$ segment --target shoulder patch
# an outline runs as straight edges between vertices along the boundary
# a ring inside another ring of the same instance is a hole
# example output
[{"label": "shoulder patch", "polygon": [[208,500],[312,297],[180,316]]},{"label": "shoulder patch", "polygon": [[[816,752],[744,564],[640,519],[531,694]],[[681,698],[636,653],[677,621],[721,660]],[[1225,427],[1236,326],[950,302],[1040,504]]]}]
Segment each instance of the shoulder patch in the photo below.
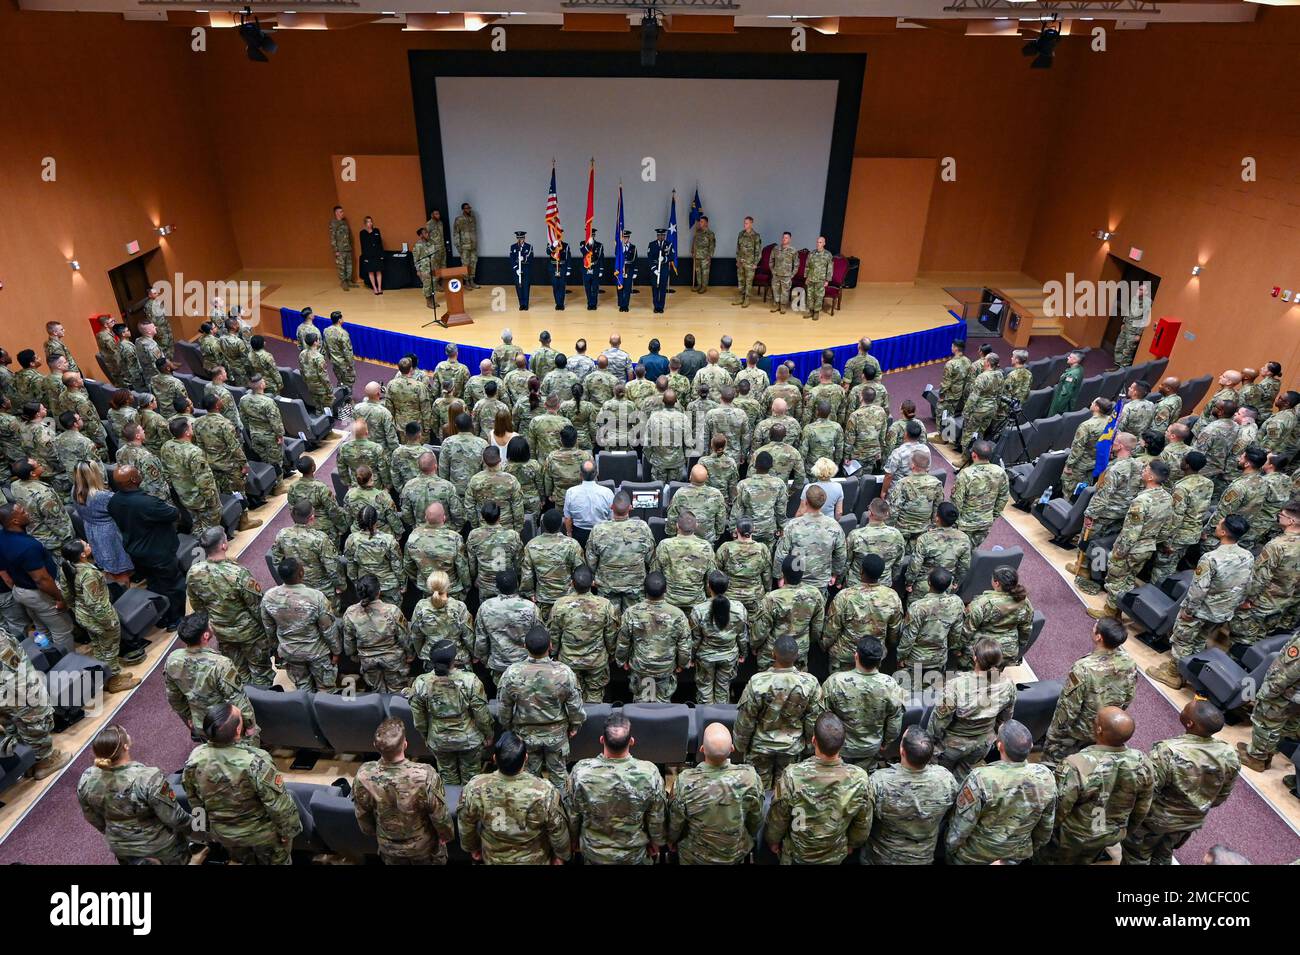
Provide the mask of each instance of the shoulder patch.
[{"label": "shoulder patch", "polygon": [[969,783],[966,783],[962,788],[956,800],[956,804],[959,809],[964,808],[974,802],[974,795]]},{"label": "shoulder patch", "polygon": [[1069,673],[1066,685],[1066,690],[1071,690],[1078,686],[1081,682],[1079,676],[1072,669]]},{"label": "shoulder patch", "polygon": [[1298,656],[1300,656],[1300,647],[1294,646],[1294,645],[1288,648],[1287,653],[1288,658],[1294,659]]}]

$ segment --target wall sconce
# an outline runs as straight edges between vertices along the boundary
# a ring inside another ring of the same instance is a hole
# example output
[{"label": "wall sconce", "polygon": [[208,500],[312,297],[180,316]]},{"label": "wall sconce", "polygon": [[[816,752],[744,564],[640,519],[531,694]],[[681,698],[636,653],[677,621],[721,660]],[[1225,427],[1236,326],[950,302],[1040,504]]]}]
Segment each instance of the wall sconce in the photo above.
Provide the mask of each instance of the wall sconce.
[{"label": "wall sconce", "polygon": [[1096,238],[1104,242],[1108,241],[1117,234],[1115,231],[1100,229],[1093,233]]},{"label": "wall sconce", "polygon": [[1197,276],[1201,275],[1205,271],[1204,266],[1197,264],[1192,267],[1191,272],[1191,276]]},{"label": "wall sconce", "polygon": [[81,267],[78,260],[73,259],[68,261],[70,268],[74,271],[80,271]]},{"label": "wall sconce", "polygon": [[176,226],[168,224],[157,227],[155,230],[160,237],[164,237],[174,233]]}]

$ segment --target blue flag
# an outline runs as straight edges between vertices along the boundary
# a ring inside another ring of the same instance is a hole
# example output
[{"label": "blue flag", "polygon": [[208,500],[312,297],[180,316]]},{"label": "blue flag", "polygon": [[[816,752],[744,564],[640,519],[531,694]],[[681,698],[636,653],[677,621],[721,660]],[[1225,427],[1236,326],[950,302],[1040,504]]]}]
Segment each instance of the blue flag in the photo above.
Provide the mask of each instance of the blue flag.
[{"label": "blue flag", "polygon": [[1093,480],[1096,480],[1108,465],[1113,441],[1118,429],[1118,421],[1126,400],[1121,397],[1116,402],[1111,416],[1096,445],[1096,463],[1093,473]]},{"label": "blue flag", "polygon": [[703,215],[703,211],[697,187],[694,194],[694,197],[689,210],[689,225],[692,231],[694,230],[697,222]]},{"label": "blue flag", "polygon": [[615,271],[617,288],[622,289],[624,282],[625,260],[624,256],[623,233],[625,228],[624,221],[623,192],[620,182],[618,194],[618,203],[615,234]]},{"label": "blue flag", "polygon": [[667,239],[670,256],[670,264],[675,275],[677,271],[678,236],[675,189],[671,198],[670,213]]}]

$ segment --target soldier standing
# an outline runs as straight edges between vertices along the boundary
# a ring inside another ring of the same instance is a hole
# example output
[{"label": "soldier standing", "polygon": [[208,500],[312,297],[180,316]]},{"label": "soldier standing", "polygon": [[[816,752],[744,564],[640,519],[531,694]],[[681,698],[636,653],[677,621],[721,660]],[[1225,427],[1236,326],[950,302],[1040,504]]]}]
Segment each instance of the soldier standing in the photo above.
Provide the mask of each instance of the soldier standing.
[{"label": "soldier standing", "polygon": [[1185,734],[1155,743],[1148,756],[1154,772],[1155,784],[1150,809],[1145,818],[1129,829],[1122,845],[1123,865],[1172,865],[1174,852],[1202,828],[1209,811],[1227,800],[1240,770],[1240,764],[1236,751],[1227,743],[1214,737],[1224,726],[1223,715],[1211,702],[1197,698],[1186,704],[1179,716]]},{"label": "soldier standing", "polygon": [[[737,705],[735,728],[736,748],[758,773],[765,789],[771,788],[786,767],[803,759],[808,750],[815,725],[825,709],[822,691],[815,676],[795,669],[799,647],[793,636],[783,635],[774,640],[772,668],[755,674],[748,682]],[[840,747],[836,746],[832,755],[837,755]],[[840,729],[842,746],[842,723]]]},{"label": "soldier standing", "polygon": [[995,862],[1018,862],[1028,859],[1045,846],[1052,835],[1056,809],[1057,788],[1052,772],[1046,766],[1026,762],[1033,745],[1032,733],[1022,724],[1009,719],[996,734],[1000,761],[974,768],[966,779],[950,813],[946,841],[946,862],[957,865],[986,865]]},{"label": "soldier standing", "polygon": [[[279,407],[272,397],[268,396],[266,379],[260,374],[254,374],[249,383],[249,391],[238,400],[241,417],[247,426],[249,444],[257,459],[272,466],[279,478],[288,478],[291,474],[284,448],[285,429]],[[270,493],[275,494],[283,489],[283,484],[278,482]]]},{"label": "soldier standing", "polygon": [[495,772],[475,776],[464,788],[457,816],[461,847],[475,860],[486,864],[559,865],[571,857],[571,844],[569,827],[558,789],[524,770],[528,748],[513,732],[504,732],[495,743]]},{"label": "soldier standing", "polygon": [[752,216],[745,216],[742,231],[738,235],[736,257],[738,296],[731,304],[748,307],[753,288],[754,275],[761,257],[761,237],[754,229],[754,220]]},{"label": "soldier standing", "polygon": [[[53,738],[54,726],[54,711],[50,705],[47,686],[19,642],[4,628],[0,626],[0,746],[7,752],[13,744],[20,743],[31,748],[37,760],[28,772],[34,780],[41,780],[51,775],[70,761],[72,755],[55,747]],[[7,532],[15,529],[11,519],[6,525]],[[13,511],[21,510],[21,505],[12,505]]]},{"label": "soldier standing", "polygon": [[1155,458],[1140,470],[1144,489],[1133,498],[1111,550],[1105,572],[1106,605],[1102,609],[1088,608],[1089,615],[1095,618],[1119,615],[1119,598],[1139,586],[1138,575],[1156,551],[1158,541],[1165,537],[1174,518],[1173,498],[1165,488],[1168,478],[1168,465]]},{"label": "soldier standing", "polygon": [[452,233],[454,248],[467,270],[466,287],[471,290],[479,287],[476,283],[477,251],[477,222],[469,202],[464,202],[461,207],[461,214],[454,220]]},{"label": "soldier standing", "polygon": [[376,692],[400,692],[409,685],[408,668],[414,657],[410,643],[409,625],[398,605],[381,600],[380,582],[374,575],[366,573],[357,580],[355,586],[358,602],[346,611],[339,623],[343,648],[349,657],[357,660],[363,680],[369,689]]},{"label": "soldier standing", "polygon": [[300,368],[308,392],[309,406],[316,411],[322,413],[333,413],[334,389],[328,377],[326,359],[320,348],[320,336],[314,332],[309,332],[303,337],[307,348],[299,353]]},{"label": "soldier standing", "polygon": [[1099,619],[1092,634],[1093,651],[1071,666],[1056,705],[1043,748],[1043,763],[1061,764],[1065,758],[1089,745],[1095,737],[1095,722],[1100,712],[1108,707],[1126,710],[1134,698],[1136,687],[1137,665],[1122,647],[1128,632],[1118,619]]},{"label": "soldier standing", "polygon": [[1254,563],[1252,577],[1243,602],[1235,611],[1229,626],[1233,656],[1239,656],[1249,647],[1269,634],[1286,626],[1300,597],[1300,501],[1289,501],[1277,517],[1283,533],[1267,543]]},{"label": "soldier standing", "polygon": [[620,312],[629,312],[633,286],[637,273],[637,247],[630,242],[632,234],[631,230],[624,230],[621,237],[623,258],[623,266],[621,274],[616,276],[618,308]]},{"label": "soldier standing", "polygon": [[[569,592],[572,575],[584,562],[583,549],[577,541],[562,532],[562,512],[553,508],[543,513],[540,533],[530,539],[524,547],[521,569],[521,592],[532,595],[543,620],[547,620],[556,601]],[[516,500],[521,496],[516,491]]]},{"label": "soldier standing", "polygon": [[437,290],[442,290],[442,280],[438,273],[447,267],[447,237],[445,231],[445,224],[442,218],[440,210],[435,209],[430,212],[428,220],[425,225],[431,247],[430,269]]},{"label": "soldier standing", "polygon": [[261,618],[261,589],[249,570],[229,557],[227,536],[221,527],[209,527],[199,537],[198,542],[204,551],[204,558],[191,566],[186,578],[187,597],[193,610],[207,615],[212,633],[218,640],[222,650],[231,660],[243,683],[268,688],[275,682],[270,660],[273,645]]},{"label": "soldier standing", "polygon": [[526,660],[528,656],[525,643],[528,634],[538,627],[545,628],[535,605],[518,595],[518,575],[513,566],[517,561],[517,557],[508,558],[505,567],[495,573],[495,595],[483,600],[476,617],[474,657],[487,663],[495,684],[499,686],[503,674],[510,665]]},{"label": "soldier standing", "polygon": [[467,664],[463,667],[456,664],[459,648],[449,639],[433,643],[427,654],[429,671],[418,676],[412,687],[403,692],[410,702],[413,724],[433,752],[440,776],[447,785],[464,785],[483,770],[485,747],[491,745],[494,729],[483,685]]},{"label": "soldier standing", "polygon": [[949,416],[956,416],[962,409],[965,399],[971,364],[965,355],[966,345],[965,340],[956,340],[951,344],[952,357],[946,361],[939,391],[941,413]]},{"label": "soldier standing", "polygon": [[703,732],[700,751],[704,759],[678,775],[669,803],[666,837],[670,850],[676,849],[681,864],[735,865],[743,861],[751,852],[763,820],[764,791],[756,771],[751,765],[730,762],[733,747],[731,734],[721,722],[707,724]]},{"label": "soldier standing", "polygon": [[381,861],[387,865],[444,865],[447,858],[446,845],[455,835],[447,805],[443,780],[434,767],[406,759],[407,743],[404,723],[394,717],[381,722],[375,732],[374,743],[381,760],[365,762],[358,769],[353,787],[354,811],[361,832],[376,837]]},{"label": "soldier standing", "polygon": [[850,671],[861,665],[859,637],[872,636],[891,648],[898,644],[903,617],[902,602],[889,583],[880,583],[885,561],[877,555],[868,553],[858,564],[861,576],[861,586],[847,586],[837,594],[831,602],[820,643],[830,659],[831,671]]},{"label": "soldier standing", "polygon": [[155,859],[164,865],[186,865],[190,857],[186,833],[192,826],[191,814],[177,804],[175,793],[161,770],[131,760],[132,739],[120,725],[110,725],[100,730],[93,742],[94,764],[83,772],[77,786],[77,798],[86,821],[104,835],[110,849],[122,865]]},{"label": "soldier standing", "polygon": [[593,572],[583,564],[572,572],[572,592],[559,597],[552,606],[548,620],[548,626],[558,650],[557,660],[572,669],[581,689],[584,703],[599,703],[603,701],[609,678],[609,660],[615,649],[619,622],[619,613],[614,604],[606,597],[592,593]]},{"label": "soldier standing", "polygon": [[704,599],[704,584],[707,573],[717,567],[713,545],[697,534],[698,523],[694,513],[683,509],[676,517],[676,534],[661,541],[656,547],[651,566],[653,571],[660,573],[666,580],[668,602],[685,613]]},{"label": "soldier standing", "polygon": [[428,227],[421,227],[417,232],[417,241],[412,251],[412,256],[417,274],[419,278],[427,307],[436,308],[434,277],[433,273],[435,250],[434,244],[430,239]]},{"label": "soldier standing", "polygon": [[352,240],[350,226],[341,206],[335,206],[329,224],[330,245],[334,255],[336,270],[341,287],[345,292],[356,285],[353,279],[353,261]]},{"label": "soldier standing", "polygon": [[[519,311],[528,311],[531,285],[531,263],[533,255],[533,247],[526,240],[526,231],[515,231],[516,242],[509,249],[510,266],[513,276]],[[538,356],[534,353],[534,365]]]},{"label": "soldier standing", "polygon": [[705,293],[708,289],[711,264],[716,248],[716,236],[709,226],[708,216],[701,216],[697,221],[692,237],[693,275],[692,292]]},{"label": "soldier standing", "polygon": [[841,864],[849,854],[867,841],[872,822],[871,785],[866,771],[843,760],[840,755],[845,739],[845,729],[841,719],[828,711],[817,717],[812,735],[812,757],[787,767],[778,775],[764,837],[773,853],[779,855],[782,864]]},{"label": "soldier standing", "polygon": [[773,304],[770,311],[784,313],[786,304],[790,301],[791,289],[793,277],[798,265],[798,254],[791,244],[791,233],[783,231],[780,244],[771,254],[769,266],[771,271],[771,284],[773,299]]},{"label": "soldier standing", "polygon": [[616,610],[623,611],[643,598],[644,581],[654,562],[655,542],[647,522],[630,517],[631,499],[627,493],[616,494],[611,506],[612,519],[598,523],[593,528],[585,549],[586,563],[590,567],[596,588],[613,603]]},{"label": "soldier standing", "polygon": [[669,702],[677,686],[676,674],[689,664],[691,643],[689,624],[683,611],[665,599],[669,584],[662,573],[653,572],[645,577],[645,600],[625,609],[621,619],[616,639],[615,662],[628,672],[629,686],[636,702]]},{"label": "soldier standing", "polygon": [[[1281,649],[1277,657],[1269,667],[1264,680],[1257,693],[1251,715],[1252,731],[1250,743],[1237,742],[1236,750],[1241,763],[1256,772],[1266,771],[1285,731],[1294,730],[1300,720],[1300,634],[1295,634]],[[1294,792],[1296,783],[1295,776],[1284,777],[1284,784]]]},{"label": "soldier standing", "polygon": [[871,835],[864,849],[863,863],[879,865],[932,865],[934,861],[941,827],[960,788],[948,770],[932,761],[934,743],[920,726],[912,726],[903,732],[899,747],[900,761],[895,765],[881,767],[870,775],[870,797],[873,815]]},{"label": "soldier standing", "polygon": [[562,790],[569,753],[569,739],[581,729],[586,717],[582,692],[573,671],[565,664],[550,659],[551,639],[545,627],[538,625],[529,631],[523,642],[529,659],[511,664],[497,681],[499,707],[498,718],[503,729],[515,732],[527,744],[529,771]]},{"label": "soldier standing", "polygon": [[1150,324],[1151,298],[1150,283],[1146,281],[1127,283],[1125,287],[1134,290],[1131,300],[1125,301],[1122,313],[1122,323],[1119,335],[1114,347],[1113,355],[1116,367],[1128,367],[1132,365],[1138,344],[1146,327]]},{"label": "soldier standing", "polygon": [[[1067,357],[1067,366],[1054,388],[1048,415],[1063,414],[1074,410],[1074,405],[1084,376],[1082,365],[1084,358],[1082,352],[1072,351]],[[1069,486],[1063,484],[1063,488]]]},{"label": "soldier standing", "polygon": [[208,742],[199,745],[191,753],[182,774],[182,784],[194,815],[205,814],[208,830],[223,845],[237,863],[247,865],[289,865],[292,840],[303,830],[296,802],[285,789],[283,778],[267,752],[243,740],[243,719],[239,707],[224,703],[212,706],[204,716],[203,733]]},{"label": "soldier standing", "polygon": [[153,286],[149,291],[147,299],[144,305],[145,319],[154,325],[156,330],[156,342],[163,356],[170,359],[174,351],[174,332],[171,326],[166,310],[166,304],[163,298],[163,289],[159,286]]},{"label": "soldier standing", "polygon": [[787,555],[779,562],[781,585],[763,596],[751,622],[751,647],[756,657],[759,670],[765,670],[773,665],[776,643],[782,635],[790,635],[796,642],[796,665],[801,669],[806,669],[809,649],[814,640],[820,642],[824,625],[825,597],[819,588],[803,580],[803,562],[797,555]]},{"label": "soldier standing", "polygon": [[647,259],[652,281],[651,285],[653,309],[654,313],[664,313],[671,276],[671,250],[666,240],[667,228],[655,228],[656,238],[647,245]]},{"label": "soldier standing", "polygon": [[164,681],[168,703],[185,724],[196,741],[200,740],[204,717],[208,709],[217,704],[232,704],[244,714],[244,734],[256,743],[257,728],[253,709],[243,689],[239,675],[230,659],[212,647],[212,635],[206,613],[197,612],[183,617],[177,629],[177,635],[185,647],[171,651],[164,664]]},{"label": "soldier standing", "polygon": [[1090,484],[1096,464],[1096,446],[1102,434],[1107,428],[1113,404],[1108,398],[1098,398],[1091,403],[1092,416],[1079,425],[1073,437],[1069,454],[1062,472],[1061,485],[1063,495],[1073,499],[1077,486]]},{"label": "soldier standing", "polygon": [[975,440],[986,437],[986,433],[993,424],[999,412],[999,397],[1003,394],[1004,380],[999,368],[1000,357],[992,352],[984,358],[984,368],[970,386],[965,403],[962,433],[962,440],[966,463],[970,464],[970,447]]},{"label": "soldier standing", "polygon": [[579,250],[581,257],[581,273],[587,304],[587,310],[596,310],[598,305],[601,280],[603,269],[603,246],[595,237],[598,230],[592,227],[590,240],[585,239],[580,243]]},{"label": "soldier standing", "polygon": [[616,711],[606,719],[601,739],[602,751],[598,757],[579,760],[566,781],[565,801],[574,842],[587,864],[652,864],[666,840],[665,819],[667,803],[663,780],[655,764],[632,756],[629,751],[635,742],[629,718]]},{"label": "soldier standing", "polygon": [[263,624],[270,638],[277,641],[276,656],[283,664],[296,689],[307,689],[317,692],[333,692],[337,686],[337,663],[343,647],[325,593],[303,584],[303,564],[294,557],[288,557],[278,563],[277,571],[283,583],[263,594],[260,613]]},{"label": "soldier standing", "polygon": [[995,451],[992,442],[980,440],[970,445],[971,463],[957,473],[950,501],[958,508],[959,516],[957,527],[969,537],[972,551],[978,548],[985,540],[994,522],[1004,509],[1009,499],[1009,484],[1005,469],[992,461]]},{"label": "soldier standing", "polygon": [[860,638],[856,644],[853,669],[833,673],[822,686],[823,700],[827,711],[839,717],[845,728],[845,742],[840,754],[844,760],[869,772],[874,771],[887,746],[900,735],[906,704],[906,694],[898,682],[879,672],[878,668],[885,655],[885,647],[881,640],[869,635]]},{"label": "soldier standing", "polygon": [[930,714],[925,730],[934,738],[937,762],[952,772],[958,782],[963,781],[973,768],[982,764],[994,741],[999,727],[1011,718],[1016,697],[1016,685],[1002,675],[1002,652],[996,641],[982,638],[973,647],[973,671],[963,672],[945,682],[941,697]]},{"label": "soldier standing", "polygon": [[805,277],[808,313],[812,320],[819,320],[819,315],[823,305],[827,284],[833,273],[834,257],[826,248],[826,240],[824,236],[819,236],[816,241],[816,247],[807,257],[805,267]]},{"label": "soldier standing", "polygon": [[748,613],[741,603],[728,597],[729,578],[720,570],[712,570],[706,577],[707,600],[695,605],[688,614],[692,638],[690,657],[695,663],[696,705],[730,704],[730,687],[740,662],[744,660],[748,647]]}]

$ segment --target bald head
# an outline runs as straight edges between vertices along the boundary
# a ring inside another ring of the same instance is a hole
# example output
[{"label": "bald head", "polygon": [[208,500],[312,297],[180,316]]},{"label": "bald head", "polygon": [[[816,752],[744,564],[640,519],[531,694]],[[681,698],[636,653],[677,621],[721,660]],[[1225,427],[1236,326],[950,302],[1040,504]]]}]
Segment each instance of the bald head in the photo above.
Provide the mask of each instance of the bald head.
[{"label": "bald head", "polygon": [[354,438],[359,440],[368,438],[369,434],[369,428],[367,422],[363,419],[359,419],[354,422],[353,429],[353,434]]},{"label": "bald head", "polygon": [[125,490],[132,490],[139,487],[141,483],[141,474],[135,465],[125,465],[117,468],[114,474],[114,483]]},{"label": "bald head", "polygon": [[426,475],[436,472],[437,468],[437,455],[432,452],[424,452],[418,459],[418,465],[421,472]]},{"label": "bald head", "polygon": [[446,519],[446,512],[443,504],[435,501],[429,504],[426,508],[424,515],[426,522],[431,526],[440,526],[444,524]]},{"label": "bald head", "polygon": [[788,410],[788,404],[784,399],[776,398],[771,405],[771,414],[774,416],[781,416],[786,414]]},{"label": "bald head", "polygon": [[691,468],[690,477],[691,484],[702,485],[707,482],[708,474],[706,467],[700,464],[697,464]]},{"label": "bald head", "polygon": [[373,381],[365,384],[364,393],[366,398],[373,401],[377,401],[381,395],[381,385],[377,382]]},{"label": "bald head", "polygon": [[1134,720],[1125,710],[1116,706],[1106,706],[1099,711],[1094,721],[1094,732],[1097,743],[1109,746],[1124,746],[1132,736],[1135,730]]},{"label": "bald head", "polygon": [[720,765],[726,761],[733,750],[733,743],[731,734],[725,725],[719,722],[715,722],[708,725],[704,732],[701,748],[707,762],[713,765]]}]

